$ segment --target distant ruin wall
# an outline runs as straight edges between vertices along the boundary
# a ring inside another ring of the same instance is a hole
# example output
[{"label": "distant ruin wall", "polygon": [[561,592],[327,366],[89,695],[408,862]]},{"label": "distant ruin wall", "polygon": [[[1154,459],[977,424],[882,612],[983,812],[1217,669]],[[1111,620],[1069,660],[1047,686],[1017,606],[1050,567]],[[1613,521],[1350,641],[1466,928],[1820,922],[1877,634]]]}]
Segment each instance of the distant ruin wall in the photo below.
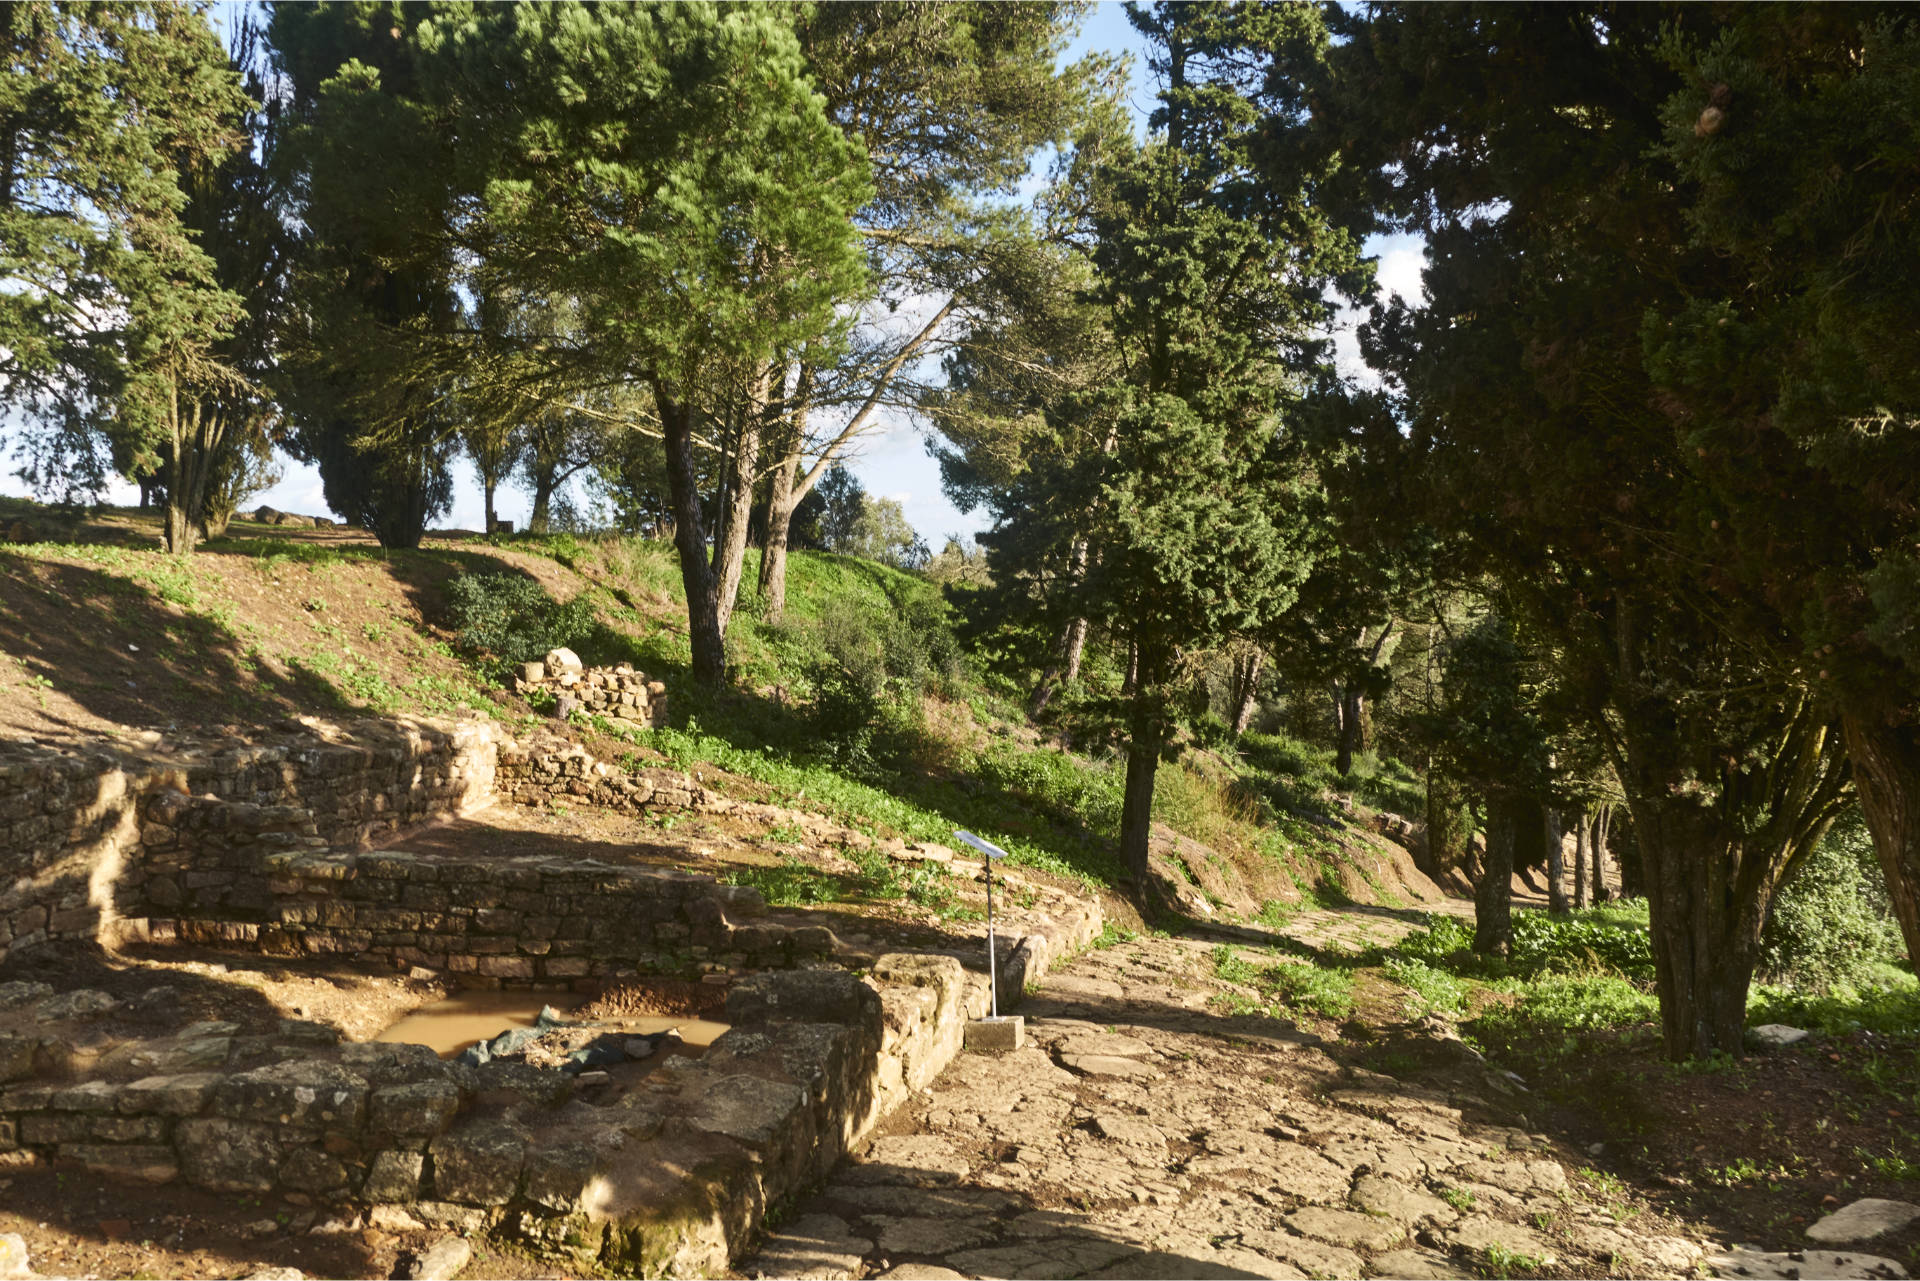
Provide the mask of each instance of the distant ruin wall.
[{"label": "distant ruin wall", "polygon": [[[253,744],[188,744],[165,753],[48,747],[29,741],[0,744],[0,961],[16,950],[58,940],[97,940],[124,932],[123,922],[176,919],[199,910],[236,924],[274,925],[281,904],[263,860],[272,855],[364,848],[397,830],[471,811],[504,796],[531,805],[563,797],[621,808],[726,809],[731,804],[682,773],[659,769],[625,773],[598,762],[583,748],[549,732],[517,743],[491,721],[422,719],[320,726]],[[349,928],[337,938],[318,922],[276,922],[310,927],[288,931],[332,948],[361,932],[435,934],[443,931]],[[392,943],[431,954],[461,955],[435,938],[426,945]]]}]

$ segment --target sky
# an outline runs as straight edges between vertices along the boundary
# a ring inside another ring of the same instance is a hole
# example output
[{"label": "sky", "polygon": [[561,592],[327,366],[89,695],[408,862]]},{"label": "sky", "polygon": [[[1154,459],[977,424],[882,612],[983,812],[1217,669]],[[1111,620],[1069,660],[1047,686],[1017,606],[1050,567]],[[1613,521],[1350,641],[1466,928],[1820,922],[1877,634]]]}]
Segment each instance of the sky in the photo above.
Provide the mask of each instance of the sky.
[{"label": "sky", "polygon": [[[847,464],[869,493],[898,501],[919,535],[937,552],[949,537],[970,538],[989,526],[985,512],[962,513],[942,493],[937,462],[929,455],[924,427],[901,410],[882,410],[870,435],[859,441]],[[1141,134],[1154,104],[1154,87],[1142,44],[1118,0],[1097,2],[1063,57],[1068,63],[1094,50],[1126,54],[1132,57],[1129,98]],[[1424,243],[1416,236],[1370,238],[1365,250],[1378,258],[1382,293],[1397,293],[1415,306],[1424,300],[1420,279]],[[329,515],[317,468],[281,457],[282,480],[248,503],[309,515]],[[483,525],[481,485],[470,463],[460,457],[455,466],[455,496],[452,510],[435,523],[438,528],[477,530]],[[1352,328],[1355,318],[1345,314],[1335,333],[1336,360],[1342,371],[1366,381],[1371,378],[1360,361]],[[496,514],[524,529],[532,497],[510,484],[496,495]],[[26,494],[26,487],[12,474],[16,462],[0,457],[0,494]],[[108,501],[119,506],[137,503],[138,489],[121,481],[110,490]],[[1029,186],[1037,186],[1046,157],[1037,163]]]}]

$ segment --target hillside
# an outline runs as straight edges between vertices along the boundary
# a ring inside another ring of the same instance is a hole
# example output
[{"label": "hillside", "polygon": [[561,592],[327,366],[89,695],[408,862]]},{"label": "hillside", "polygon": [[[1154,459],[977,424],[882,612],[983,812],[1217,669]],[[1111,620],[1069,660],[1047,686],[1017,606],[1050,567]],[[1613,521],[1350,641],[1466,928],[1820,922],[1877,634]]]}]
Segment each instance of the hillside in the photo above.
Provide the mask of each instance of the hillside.
[{"label": "hillside", "polygon": [[[181,561],[157,550],[157,518],[127,511],[66,524],[48,510],[13,502],[4,514],[61,540],[0,546],[0,734],[59,742],[244,731],[291,717],[479,714],[525,728],[549,716],[506,688],[505,664],[565,642],[589,664],[628,662],[669,685],[671,714],[665,727],[629,735],[577,716],[571,731],[603,757],[668,761],[748,799],[779,801],[858,825],[882,837],[945,840],[957,825],[998,833],[1022,864],[1102,888],[1122,882],[1113,847],[1123,770],[1051,742],[1027,724],[1017,701],[981,678],[953,639],[937,589],[922,579],[867,561],[804,551],[792,558],[787,619],[772,626],[746,598],[732,628],[734,688],[704,697],[688,683],[683,597],[670,545],[623,538],[429,536],[419,551],[386,553],[357,530],[283,528],[236,519],[228,537]],[[1264,770],[1228,751],[1195,749],[1162,775],[1155,815],[1166,827],[1154,846],[1157,900],[1193,918],[1250,920],[1310,899],[1399,905],[1438,897],[1401,846],[1380,838],[1364,808],[1351,818],[1318,788],[1312,750],[1288,744],[1277,765],[1269,742]],[[486,651],[463,643],[456,624],[479,609],[494,626]],[[493,585],[461,616],[448,588],[464,575]]]}]

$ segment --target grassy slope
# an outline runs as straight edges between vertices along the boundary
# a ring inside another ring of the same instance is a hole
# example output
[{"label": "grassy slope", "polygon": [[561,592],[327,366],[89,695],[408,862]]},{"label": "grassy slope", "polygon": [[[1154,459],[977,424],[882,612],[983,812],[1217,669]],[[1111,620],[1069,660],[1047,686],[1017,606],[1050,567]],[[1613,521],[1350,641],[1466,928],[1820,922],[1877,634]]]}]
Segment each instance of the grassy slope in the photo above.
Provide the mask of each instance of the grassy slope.
[{"label": "grassy slope", "polygon": [[[445,617],[445,583],[463,571],[530,576],[557,600],[586,594],[597,623],[571,641],[589,663],[629,661],[670,683],[671,727],[625,738],[635,755],[731,774],[768,794],[887,835],[948,841],[955,826],[981,830],[1008,846],[1018,861],[1089,882],[1110,884],[1121,872],[1113,855],[1123,771],[1041,743],[1006,692],[966,675],[900,709],[865,751],[849,753],[823,742],[807,709],[823,631],[856,619],[877,632],[915,597],[937,602],[937,589],[919,578],[855,558],[798,552],[790,562],[788,619],[780,626],[765,624],[751,592],[758,561],[750,552],[744,598],[730,635],[736,686],[708,696],[685,680],[688,654],[679,571],[670,545],[612,538],[429,539],[420,552],[386,553],[351,531],[291,531],[236,522],[230,537],[181,562],[159,554],[154,518],[119,512],[78,527],[14,502],[0,516],[27,514],[42,532],[76,540],[0,548],[0,731],[45,737],[113,735],[128,727],[208,731],[264,724],[287,715],[472,711],[525,724],[533,715],[478,663],[454,650]],[[1203,751],[1162,772],[1156,814],[1172,827],[1275,881],[1286,900],[1336,877],[1347,847],[1338,828],[1302,820],[1295,812],[1330,776],[1325,754],[1278,741],[1248,756]]]}]

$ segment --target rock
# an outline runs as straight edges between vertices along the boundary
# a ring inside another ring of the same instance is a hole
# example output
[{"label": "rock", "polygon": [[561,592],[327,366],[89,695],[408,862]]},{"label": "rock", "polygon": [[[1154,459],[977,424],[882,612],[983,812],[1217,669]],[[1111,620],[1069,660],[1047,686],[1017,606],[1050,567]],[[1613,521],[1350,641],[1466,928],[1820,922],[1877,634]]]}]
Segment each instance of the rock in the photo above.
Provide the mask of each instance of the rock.
[{"label": "rock", "polygon": [[390,1231],[424,1231],[427,1225],[416,1218],[402,1206],[390,1204],[378,1204],[371,1206],[367,1214],[368,1227]]},{"label": "rock", "polygon": [[502,1205],[511,1200],[518,1190],[527,1140],[526,1133],[516,1127],[495,1121],[483,1121],[435,1139],[430,1149],[434,1165],[434,1180],[436,1199],[476,1205]]},{"label": "rock", "polygon": [[543,665],[545,673],[557,676],[570,672],[577,674],[584,671],[584,665],[576,653],[567,647],[558,647],[548,651],[545,656]]},{"label": "rock", "polygon": [[1717,1277],[1738,1278],[1744,1281],[1801,1281],[1813,1278],[1825,1278],[1831,1281],[1890,1281],[1908,1275],[1902,1265],[1893,1259],[1864,1254],[1814,1250],[1783,1252],[1762,1252],[1736,1249],[1727,1253],[1708,1256],[1707,1262]]},{"label": "rock", "polygon": [[1555,1256],[1551,1246],[1530,1228],[1475,1214],[1463,1220],[1448,1236],[1454,1246],[1482,1253],[1492,1246],[1498,1246],[1509,1253],[1528,1256],[1543,1262],[1551,1262]]},{"label": "rock", "polygon": [[966,1275],[941,1266],[919,1263],[905,1263],[879,1274],[881,1281],[964,1281]]},{"label": "rock", "polygon": [[454,1235],[441,1238],[415,1256],[406,1266],[403,1274],[407,1281],[452,1281],[472,1258],[472,1246],[464,1239]]},{"label": "rock", "polygon": [[1134,1059],[1098,1054],[1062,1054],[1058,1060],[1065,1067],[1084,1076],[1128,1078],[1157,1079],[1162,1074],[1149,1065]]},{"label": "rock", "polygon": [[0,984],[0,1010],[5,1010],[32,1003],[52,996],[54,989],[46,983],[22,981],[9,981]]},{"label": "rock", "polygon": [[530,684],[537,684],[542,682],[546,675],[546,668],[543,662],[525,662],[518,665],[518,679]]},{"label": "rock", "polygon": [[282,1154],[273,1126],[218,1117],[188,1118],[180,1122],[175,1132],[175,1145],[183,1171],[191,1182],[220,1191],[266,1192],[272,1189]]},{"label": "rock", "polygon": [[864,1220],[878,1232],[878,1250],[887,1255],[944,1255],[981,1245],[994,1236],[992,1221],[982,1218],[896,1218],[874,1215]]},{"label": "rock", "polygon": [[1282,1223],[1295,1232],[1337,1245],[1371,1251],[1385,1249],[1401,1241],[1406,1235],[1406,1227],[1392,1221],[1353,1211],[1318,1207],[1307,1207],[1283,1216]]},{"label": "rock", "polygon": [[1873,1198],[1865,1198],[1854,1202],[1814,1223],[1805,1233],[1809,1239],[1825,1245],[1841,1245],[1864,1241],[1904,1228],[1920,1216],[1920,1205],[1902,1201]]},{"label": "rock", "polygon": [[1393,1278],[1399,1281],[1459,1281],[1474,1275],[1461,1269],[1446,1257],[1426,1251],[1407,1249],[1376,1255],[1367,1266],[1370,1276],[1381,1278]]},{"label": "rock", "polygon": [[402,1151],[384,1151],[377,1154],[371,1164],[363,1188],[363,1195],[369,1200],[389,1203],[414,1201],[417,1197],[424,1164],[422,1153]]},{"label": "rock", "polygon": [[808,1102],[806,1088],[800,1085],[740,1075],[721,1078],[710,1086],[686,1119],[690,1126],[707,1132],[726,1135],[754,1148],[763,1150],[773,1146],[781,1134],[789,1130]]},{"label": "rock", "polygon": [[923,1135],[902,1135],[876,1138],[860,1163],[847,1167],[840,1176],[847,1182],[857,1184],[894,1183],[922,1186],[953,1183],[971,1170],[972,1162],[945,1139]]},{"label": "rock", "polygon": [[466,1235],[485,1231],[490,1225],[489,1212],[474,1207],[435,1201],[420,1201],[410,1207],[417,1217],[433,1225]]},{"label": "rock", "polygon": [[1293,1266],[1310,1275],[1328,1277],[1360,1277],[1364,1267],[1363,1258],[1351,1250],[1278,1231],[1242,1231],[1241,1243],[1248,1248],[1268,1257]]},{"label": "rock", "polygon": [[227,1078],[216,1087],[213,1106],[215,1114],[238,1120],[356,1130],[364,1119],[368,1088],[367,1080],[331,1062],[303,1059],[259,1068]]},{"label": "rock", "polygon": [[451,1122],[460,1105],[460,1090],[448,1081],[426,1081],[413,1084],[384,1087],[373,1091],[369,1101],[369,1125],[375,1132],[406,1137],[431,1137],[444,1131]]},{"label": "rock", "polygon": [[35,1276],[29,1266],[30,1260],[25,1240],[19,1233],[0,1234],[0,1281],[14,1281]]},{"label": "rock", "polygon": [[836,1281],[861,1274],[863,1257],[874,1248],[872,1239],[854,1235],[842,1219],[829,1214],[811,1214],[797,1219],[766,1239],[758,1255],[747,1267],[748,1272],[770,1277],[818,1279],[822,1281]]},{"label": "rock", "polygon": [[91,989],[77,989],[44,1001],[37,1011],[38,1021],[46,1022],[99,1017],[115,1009],[121,1002],[107,993]]},{"label": "rock", "polygon": [[1108,1115],[1095,1117],[1092,1123],[1093,1132],[1101,1137],[1125,1145],[1145,1148],[1164,1149],[1166,1136],[1158,1129],[1144,1121]]},{"label": "rock", "polygon": [[1399,1223],[1411,1226],[1427,1222],[1445,1225],[1453,1224],[1459,1216],[1446,1202],[1439,1198],[1376,1175],[1364,1175],[1354,1182],[1350,1199],[1356,1207],[1371,1214],[1382,1215]]},{"label": "rock", "polygon": [[264,1267],[245,1275],[244,1281],[304,1281],[304,1275],[300,1270],[286,1267]]},{"label": "rock", "polygon": [[1810,1034],[1807,1030],[1782,1024],[1767,1024],[1749,1028],[1746,1032],[1746,1042],[1756,1047],[1766,1049],[1779,1049],[1799,1043],[1807,1039]]}]

